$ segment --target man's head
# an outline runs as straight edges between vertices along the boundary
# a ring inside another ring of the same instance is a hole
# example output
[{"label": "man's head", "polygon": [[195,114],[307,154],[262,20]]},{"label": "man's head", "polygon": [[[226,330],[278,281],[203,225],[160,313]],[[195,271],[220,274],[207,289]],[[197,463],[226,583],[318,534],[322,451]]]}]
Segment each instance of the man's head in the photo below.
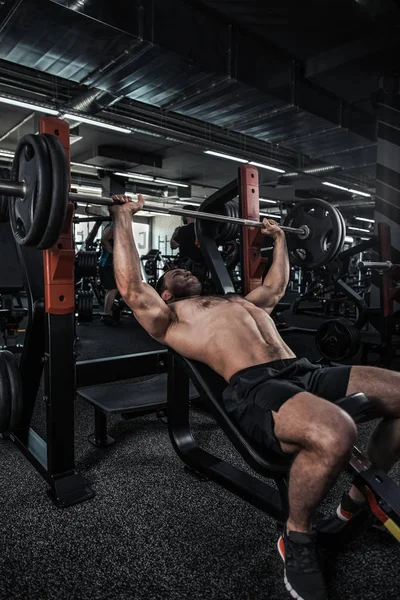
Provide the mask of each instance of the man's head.
[{"label": "man's head", "polygon": [[[182,219],[183,225],[187,225],[195,222],[196,219],[193,217],[183,216]],[[184,205],[183,208],[183,210],[196,210],[198,209],[194,206],[190,205]]]},{"label": "man's head", "polygon": [[200,295],[202,290],[202,286],[199,280],[190,273],[192,272],[181,269],[172,269],[163,274],[158,281],[156,286],[156,290],[161,297],[167,304],[176,300]]}]

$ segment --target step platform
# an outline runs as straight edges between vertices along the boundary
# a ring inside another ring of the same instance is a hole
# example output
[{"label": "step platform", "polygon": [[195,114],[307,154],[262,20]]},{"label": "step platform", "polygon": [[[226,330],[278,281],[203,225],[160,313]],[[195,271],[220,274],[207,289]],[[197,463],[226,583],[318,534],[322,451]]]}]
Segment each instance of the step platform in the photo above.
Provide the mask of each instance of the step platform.
[{"label": "step platform", "polygon": [[[89,441],[97,447],[105,447],[115,442],[107,433],[107,415],[118,413],[126,418],[164,411],[167,407],[167,373],[162,373],[142,380],[134,379],[120,381],[82,388],[77,391],[77,395],[94,406],[95,410],[95,433],[89,436]],[[197,401],[199,396],[194,386],[190,383],[190,400]]]}]

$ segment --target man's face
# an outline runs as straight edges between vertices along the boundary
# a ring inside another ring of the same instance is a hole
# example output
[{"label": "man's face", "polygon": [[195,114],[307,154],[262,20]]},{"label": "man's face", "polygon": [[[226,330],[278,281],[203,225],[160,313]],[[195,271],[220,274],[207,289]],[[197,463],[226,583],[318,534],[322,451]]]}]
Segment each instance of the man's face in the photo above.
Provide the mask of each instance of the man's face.
[{"label": "man's face", "polygon": [[165,274],[165,278],[166,290],[172,298],[171,299],[185,298],[200,295],[202,290],[202,286],[199,280],[189,271],[182,269],[173,269]]}]

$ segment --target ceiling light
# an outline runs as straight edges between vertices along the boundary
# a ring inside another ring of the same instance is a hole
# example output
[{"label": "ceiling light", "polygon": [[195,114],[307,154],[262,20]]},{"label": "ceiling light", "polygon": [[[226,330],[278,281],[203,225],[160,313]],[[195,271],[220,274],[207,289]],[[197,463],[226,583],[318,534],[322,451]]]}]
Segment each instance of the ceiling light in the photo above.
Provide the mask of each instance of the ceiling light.
[{"label": "ceiling light", "polygon": [[38,105],[28,102],[13,99],[13,98],[4,97],[0,96],[0,102],[6,104],[10,105],[29,109],[37,112],[41,112],[46,113],[52,115],[58,115],[60,111],[46,107],[42,105]]},{"label": "ceiling light", "polygon": [[114,172],[114,175],[130,178],[128,179],[137,179],[147,181],[153,181],[155,177],[147,175],[138,173],[130,173],[118,172]]},{"label": "ceiling light", "polygon": [[233,156],[210,150],[208,150],[204,152],[204,153],[218,157],[242,163],[247,163],[250,161],[244,159]]},{"label": "ceiling light", "polygon": [[321,184],[328,186],[345,191],[349,191],[349,189],[345,187],[335,184],[325,181]]},{"label": "ceiling light", "polygon": [[136,128],[132,127],[131,130],[132,132],[139,133],[145,135],[159,138],[163,137],[161,134],[153,132],[146,130]]},{"label": "ceiling light", "polygon": [[277,204],[277,201],[275,200],[267,199],[263,198],[259,198],[260,203],[261,202],[265,202],[268,203]]},{"label": "ceiling light", "polygon": [[260,163],[252,161],[249,164],[253,166],[254,166],[265,169],[281,173],[285,173],[285,170],[267,165]]},{"label": "ceiling light", "polygon": [[72,183],[70,188],[76,189],[77,193],[90,194],[102,196],[102,188],[100,187],[90,186],[80,185],[76,185]]},{"label": "ceiling light", "polygon": [[12,161],[14,157],[14,153],[6,151],[0,150],[0,157],[3,157],[8,160]]},{"label": "ceiling light", "polygon": [[335,184],[325,181],[321,184],[328,186],[345,191],[358,195],[367,197],[371,197],[371,194],[357,190],[348,188]]},{"label": "ceiling light", "polygon": [[364,241],[370,241],[371,239],[371,237],[361,237],[360,239]]},{"label": "ceiling light", "polygon": [[281,217],[281,215],[279,214],[273,214],[263,213],[259,212],[260,216],[267,217],[274,219],[280,219]]},{"label": "ceiling light", "polygon": [[363,221],[371,223],[374,223],[375,221],[374,219],[370,219],[362,217],[355,217],[356,220]]},{"label": "ceiling light", "polygon": [[199,207],[200,205],[200,203],[193,203],[195,202],[186,201],[176,200],[175,204],[185,205],[189,205]]},{"label": "ceiling light", "polygon": [[348,191],[355,194],[367,197],[371,197],[371,194],[357,190],[353,189],[349,189]]},{"label": "ceiling light", "polygon": [[74,166],[82,167],[95,170],[102,169],[103,167],[93,165],[89,164],[82,163],[70,161],[72,162],[70,164]]},{"label": "ceiling light", "polygon": [[348,226],[347,229],[351,230],[364,232],[369,233],[369,230],[367,229],[360,228],[352,226]]},{"label": "ceiling light", "polygon": [[184,184],[172,181],[170,181],[158,178],[156,178],[153,180],[157,183],[163,183],[169,185],[180,187],[188,188],[189,186],[188,184]]},{"label": "ceiling light", "polygon": [[125,127],[118,126],[113,124],[88,118],[86,117],[75,114],[66,113],[61,117],[63,118],[85,123],[91,125],[100,127],[123,133],[131,133],[131,130]]}]

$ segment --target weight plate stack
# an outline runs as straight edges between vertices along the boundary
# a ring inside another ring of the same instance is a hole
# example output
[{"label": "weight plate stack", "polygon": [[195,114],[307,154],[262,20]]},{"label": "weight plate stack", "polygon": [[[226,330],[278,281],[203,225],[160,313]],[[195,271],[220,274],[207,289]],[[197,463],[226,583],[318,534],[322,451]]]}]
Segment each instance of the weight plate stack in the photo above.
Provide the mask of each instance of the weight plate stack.
[{"label": "weight plate stack", "polygon": [[[0,195],[0,223],[7,222],[9,219],[9,208],[10,198]],[[10,180],[11,176],[11,172],[10,169],[4,168],[0,168],[0,179]]]},{"label": "weight plate stack", "polygon": [[93,321],[93,293],[89,290],[80,290],[77,295],[76,300],[76,310],[78,317],[78,321],[81,323],[89,323]]},{"label": "weight plate stack", "polygon": [[324,358],[331,361],[342,361],[354,357],[357,353],[361,345],[360,333],[351,322],[344,318],[341,317],[329,320],[322,324],[317,331],[315,339],[316,345],[319,351]]},{"label": "weight plate stack", "polygon": [[97,251],[81,251],[77,253],[75,263],[75,273],[76,281],[84,277],[95,277],[97,273]]}]

